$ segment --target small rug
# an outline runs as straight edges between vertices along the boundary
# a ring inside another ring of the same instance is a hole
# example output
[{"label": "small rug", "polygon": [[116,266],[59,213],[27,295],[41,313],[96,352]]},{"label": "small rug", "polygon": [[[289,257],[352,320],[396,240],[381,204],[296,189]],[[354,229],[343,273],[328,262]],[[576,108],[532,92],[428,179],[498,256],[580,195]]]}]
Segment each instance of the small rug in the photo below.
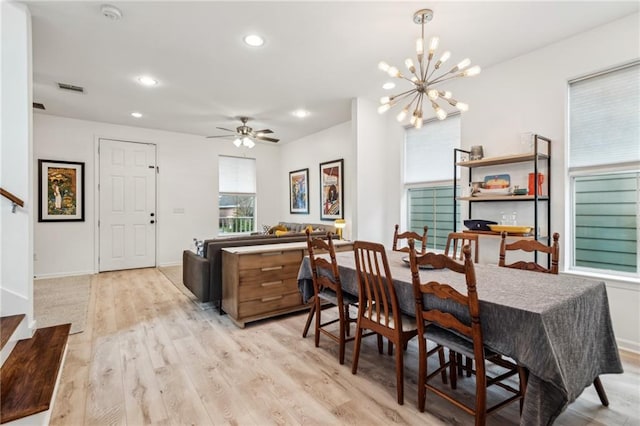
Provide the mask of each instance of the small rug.
[{"label": "small rug", "polygon": [[68,323],[72,323],[70,335],[84,331],[89,303],[91,275],[76,276],[34,280],[34,313],[38,328]]},{"label": "small rug", "polygon": [[194,294],[186,287],[184,285],[182,281],[182,265],[174,265],[176,266],[158,267],[158,269],[161,273],[165,275],[168,280],[181,292],[190,300],[197,305],[200,309],[204,310],[213,308],[213,304],[210,302],[204,303],[200,302]]}]

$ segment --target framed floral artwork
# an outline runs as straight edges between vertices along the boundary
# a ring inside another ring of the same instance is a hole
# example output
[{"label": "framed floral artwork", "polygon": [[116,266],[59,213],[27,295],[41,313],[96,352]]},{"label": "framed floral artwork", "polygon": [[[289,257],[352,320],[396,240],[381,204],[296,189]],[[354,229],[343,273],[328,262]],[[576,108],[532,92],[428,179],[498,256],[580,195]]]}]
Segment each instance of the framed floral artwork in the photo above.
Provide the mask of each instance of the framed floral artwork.
[{"label": "framed floral artwork", "polygon": [[326,220],[344,219],[344,192],[343,159],[331,161],[320,164],[320,220]]},{"label": "framed floral artwork", "polygon": [[38,163],[38,197],[39,205],[38,222],[69,221],[84,221],[84,162],[77,162],[46,160],[40,159]]},{"label": "framed floral artwork", "polygon": [[290,213],[295,214],[309,214],[308,180],[309,174],[309,168],[289,172],[290,208]]}]

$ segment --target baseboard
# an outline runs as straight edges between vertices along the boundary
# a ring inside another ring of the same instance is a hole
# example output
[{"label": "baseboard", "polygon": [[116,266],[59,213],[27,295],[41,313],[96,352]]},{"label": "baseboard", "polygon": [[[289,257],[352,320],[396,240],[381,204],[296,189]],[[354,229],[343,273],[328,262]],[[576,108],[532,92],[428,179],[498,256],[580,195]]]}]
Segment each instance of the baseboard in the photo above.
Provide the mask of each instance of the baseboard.
[{"label": "baseboard", "polygon": [[182,264],[182,260],[175,262],[160,263],[159,262],[158,267],[164,267],[181,266]]},{"label": "baseboard", "polygon": [[638,342],[633,341],[625,339],[616,339],[616,340],[619,350],[631,353],[636,355],[640,355],[640,343]]},{"label": "baseboard", "polygon": [[47,279],[54,278],[69,277],[73,276],[90,275],[94,275],[96,272],[92,270],[90,271],[84,271],[66,272],[62,273],[42,274],[34,275],[34,280]]}]

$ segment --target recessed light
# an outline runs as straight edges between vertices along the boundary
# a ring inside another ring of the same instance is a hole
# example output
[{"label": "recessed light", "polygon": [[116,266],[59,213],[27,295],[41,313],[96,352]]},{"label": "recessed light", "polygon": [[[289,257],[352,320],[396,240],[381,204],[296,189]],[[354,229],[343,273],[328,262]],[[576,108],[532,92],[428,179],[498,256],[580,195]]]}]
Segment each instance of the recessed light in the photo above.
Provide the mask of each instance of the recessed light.
[{"label": "recessed light", "polygon": [[387,82],[383,84],[382,88],[386,90],[390,90],[394,88],[396,86],[394,82]]},{"label": "recessed light", "polygon": [[301,109],[291,112],[293,113],[291,114],[299,118],[304,118],[308,116],[309,114],[309,112],[305,110]]},{"label": "recessed light", "polygon": [[248,45],[254,47],[259,47],[263,45],[264,43],[264,39],[258,35],[254,34],[251,34],[244,37],[244,42]]},{"label": "recessed light", "polygon": [[158,82],[157,80],[149,76],[141,76],[137,79],[140,84],[147,86],[155,86]]},{"label": "recessed light", "polygon": [[141,118],[142,116],[142,114],[138,112],[133,112],[132,111],[131,116],[137,118]]}]

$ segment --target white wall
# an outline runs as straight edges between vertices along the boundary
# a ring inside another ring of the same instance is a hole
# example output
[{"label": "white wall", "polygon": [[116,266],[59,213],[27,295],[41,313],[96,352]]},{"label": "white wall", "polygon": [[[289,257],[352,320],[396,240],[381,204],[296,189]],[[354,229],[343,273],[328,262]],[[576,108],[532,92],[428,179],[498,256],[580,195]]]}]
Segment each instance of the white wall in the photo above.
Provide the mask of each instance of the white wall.
[{"label": "white wall", "polygon": [[34,114],[34,176],[38,158],[85,162],[85,222],[44,222],[35,224],[35,274],[39,277],[93,273],[97,271],[96,198],[96,146],[98,138],[104,138],[156,144],[159,170],[157,186],[157,266],[181,264],[182,251],[192,247],[192,238],[209,238],[217,235],[218,213],[218,156],[222,154],[256,158],[259,199],[257,213],[258,223],[270,223],[279,220],[281,193],[277,177],[280,166],[278,148],[265,144],[258,144],[250,151],[235,148],[230,142],[213,141],[200,136],[65,118],[42,114]]},{"label": "white wall", "polygon": [[[469,103],[471,109],[462,115],[462,148],[483,144],[485,156],[496,156],[522,152],[520,133],[532,131],[552,139],[552,161],[551,180],[552,202],[551,227],[561,235],[561,248],[568,245],[562,241],[570,235],[566,228],[565,215],[569,208],[567,196],[565,158],[567,130],[567,99],[568,81],[576,77],[602,70],[637,59],[640,51],[639,15],[635,14],[511,60],[483,70],[479,76],[447,83],[446,88],[452,90],[456,98]],[[621,346],[640,352],[640,286],[608,280],[608,292],[616,336]],[[522,223],[527,220],[524,203],[504,203],[497,207],[494,203],[483,209],[476,203],[474,207],[474,218],[493,219],[500,213],[495,209],[508,211],[517,210]],[[498,241],[483,237],[481,244],[481,263],[497,263]],[[561,271],[569,253],[565,251],[561,257]],[[525,171],[514,168],[514,174],[522,176]],[[390,215],[395,206],[390,206],[388,210]]]},{"label": "white wall", "polygon": [[[355,196],[355,190],[352,184],[356,176],[354,146],[352,138],[352,122],[348,121],[295,141],[284,144],[280,147],[281,171],[278,177],[279,184],[278,188],[283,195],[280,205],[280,216],[277,221],[284,221],[306,223],[321,223],[320,216],[320,175],[319,167],[320,163],[342,159],[344,160],[344,186],[343,190],[344,216],[348,226],[344,229],[343,238],[351,239]],[[309,200],[309,214],[290,214],[288,197],[289,191],[289,172],[309,168],[308,196]],[[334,221],[325,222],[329,224]]]},{"label": "white wall", "polygon": [[[31,135],[31,107],[32,91],[31,68],[31,19],[27,8],[20,4],[3,2],[0,6],[1,18],[1,68],[0,93],[1,97],[0,116],[1,129],[0,162],[0,186],[25,201],[24,208],[18,208],[15,213],[11,213],[12,203],[2,197],[0,201],[1,216],[0,223],[1,244],[0,249],[0,284],[2,305],[0,309],[1,315],[26,314],[29,327],[33,327],[33,263],[32,259],[33,241],[33,221],[34,209],[31,173],[32,140]],[[26,337],[26,329],[21,331],[22,337]]]}]

